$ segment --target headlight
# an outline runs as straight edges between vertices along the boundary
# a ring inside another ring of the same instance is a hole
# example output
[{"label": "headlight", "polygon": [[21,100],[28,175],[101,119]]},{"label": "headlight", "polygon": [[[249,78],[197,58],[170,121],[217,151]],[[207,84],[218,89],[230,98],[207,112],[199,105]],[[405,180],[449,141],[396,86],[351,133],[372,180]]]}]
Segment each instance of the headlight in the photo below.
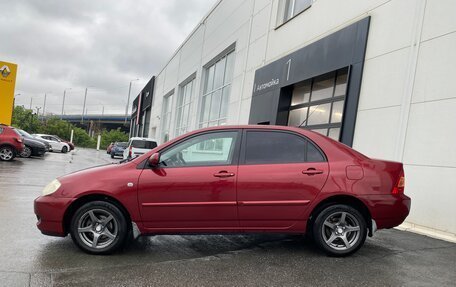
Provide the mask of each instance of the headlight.
[{"label": "headlight", "polygon": [[43,196],[49,195],[53,193],[58,190],[58,189],[61,185],[61,183],[56,179],[55,179],[49,183],[43,190]]}]

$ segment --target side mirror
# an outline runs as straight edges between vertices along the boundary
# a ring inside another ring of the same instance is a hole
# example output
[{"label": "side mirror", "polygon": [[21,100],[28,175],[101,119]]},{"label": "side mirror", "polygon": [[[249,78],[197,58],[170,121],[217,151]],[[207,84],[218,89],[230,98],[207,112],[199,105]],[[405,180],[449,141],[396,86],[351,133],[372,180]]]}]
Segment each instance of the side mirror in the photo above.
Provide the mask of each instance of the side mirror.
[{"label": "side mirror", "polygon": [[159,165],[160,161],[160,153],[155,153],[153,154],[152,154],[148,160],[149,166],[153,167],[157,167]]}]

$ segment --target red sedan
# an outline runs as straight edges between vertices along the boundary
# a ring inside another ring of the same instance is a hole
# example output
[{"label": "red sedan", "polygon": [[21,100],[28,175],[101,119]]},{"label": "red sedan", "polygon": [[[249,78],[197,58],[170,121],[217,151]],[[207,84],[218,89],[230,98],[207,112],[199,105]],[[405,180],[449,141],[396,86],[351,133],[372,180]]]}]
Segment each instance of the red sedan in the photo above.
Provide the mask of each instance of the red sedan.
[{"label": "red sedan", "polygon": [[371,159],[344,145],[320,134],[297,128],[278,126],[222,126],[192,132],[168,142],[143,155],[126,162],[85,170],[58,178],[45,187],[43,195],[35,200],[35,210],[38,220],[37,227],[46,235],[65,236],[70,233],[76,245],[88,253],[97,254],[111,253],[121,247],[129,236],[164,234],[201,233],[244,233],[253,232],[309,234],[321,249],[333,256],[343,256],[353,253],[363,245],[367,235],[372,236],[377,229],[392,228],[402,223],[409,213],[411,201],[404,193],[404,173],[402,163]]}]

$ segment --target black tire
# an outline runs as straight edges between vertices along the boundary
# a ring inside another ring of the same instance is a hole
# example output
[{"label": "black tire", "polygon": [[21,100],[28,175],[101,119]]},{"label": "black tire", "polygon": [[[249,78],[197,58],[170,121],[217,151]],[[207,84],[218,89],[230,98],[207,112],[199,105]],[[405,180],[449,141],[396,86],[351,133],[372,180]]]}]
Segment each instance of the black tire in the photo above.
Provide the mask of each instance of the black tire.
[{"label": "black tire", "polygon": [[24,150],[20,153],[20,157],[25,158],[29,158],[31,157],[33,152],[32,153],[32,149],[28,146],[24,146]]},{"label": "black tire", "polygon": [[[76,211],[72,217],[70,225],[70,234],[75,244],[86,253],[99,255],[110,254],[120,249],[126,241],[129,231],[128,224],[124,215],[118,207],[108,202],[102,201],[94,201],[85,204]],[[78,232],[78,227],[89,229],[91,229],[85,232]],[[104,220],[109,219],[109,214],[113,218],[103,225]],[[95,215],[96,221],[92,220],[92,216],[90,212]],[[106,230],[109,231],[111,238],[106,235]],[[95,236],[99,237],[94,246]],[[104,218],[99,214],[105,214]],[[99,229],[96,229],[100,226],[103,226]]]},{"label": "black tire", "polygon": [[3,161],[11,161],[16,157],[16,153],[14,149],[12,147],[8,146],[1,146],[0,149],[0,160]]},{"label": "black tire", "polygon": [[110,154],[111,158],[114,158],[115,157],[113,153]]},{"label": "black tire", "polygon": [[63,153],[67,153],[68,152],[68,148],[65,146],[63,146],[61,152]]},{"label": "black tire", "polygon": [[[350,206],[342,204],[336,204],[324,208],[317,216],[312,227],[312,232],[313,238],[318,247],[331,256],[342,257],[352,254],[362,247],[366,239],[367,233],[367,227],[365,219],[359,211]],[[342,217],[344,213],[346,217]]]}]

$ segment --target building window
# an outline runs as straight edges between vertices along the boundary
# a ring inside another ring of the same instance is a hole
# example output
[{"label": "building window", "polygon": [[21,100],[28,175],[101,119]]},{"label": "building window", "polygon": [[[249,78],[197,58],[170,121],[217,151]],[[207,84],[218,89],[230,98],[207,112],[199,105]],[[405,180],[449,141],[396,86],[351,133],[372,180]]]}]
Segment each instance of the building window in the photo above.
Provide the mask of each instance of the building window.
[{"label": "building window", "polygon": [[162,143],[163,143],[167,142],[170,138],[170,129],[172,110],[172,99],[173,93],[170,93],[170,94],[164,97],[163,99],[162,108],[161,129],[161,137]]},{"label": "building window", "polygon": [[190,125],[190,109],[192,101],[193,89],[194,83],[194,79],[182,86],[180,90],[180,94],[178,95],[177,104],[176,132],[175,136],[181,135],[187,132]]},{"label": "building window", "polygon": [[308,80],[296,85],[293,90],[288,121],[288,125],[301,127],[315,131],[332,138],[336,140],[340,140],[340,132],[342,125],[345,97],[347,87],[348,71],[348,67],[334,72],[330,73]]},{"label": "building window", "polygon": [[143,137],[148,137],[149,133],[150,122],[151,112],[151,108],[149,108],[145,111],[144,116],[144,120],[143,133]]},{"label": "building window", "polygon": [[288,21],[297,15],[309,8],[312,4],[313,0],[281,0],[279,4],[278,20],[277,23],[278,26]]},{"label": "building window", "polygon": [[233,50],[219,59],[213,64],[206,68],[205,79],[201,108],[200,124],[198,125],[202,128],[205,127],[222,125],[226,123],[231,85],[233,74],[235,52]]}]

